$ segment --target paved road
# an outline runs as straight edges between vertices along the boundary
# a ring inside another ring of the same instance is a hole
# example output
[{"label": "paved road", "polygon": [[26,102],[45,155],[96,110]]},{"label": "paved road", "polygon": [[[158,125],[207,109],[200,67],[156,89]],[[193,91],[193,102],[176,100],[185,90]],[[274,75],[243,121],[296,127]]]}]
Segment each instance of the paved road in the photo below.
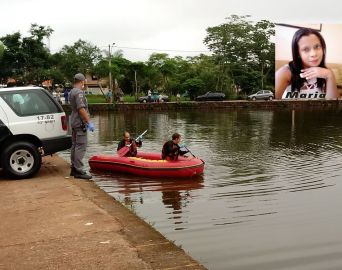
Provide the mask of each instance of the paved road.
[{"label": "paved road", "polygon": [[190,257],[182,250],[167,240],[147,224],[101,190],[92,181],[77,180],[68,177],[69,169],[69,164],[57,156],[44,158],[42,168],[36,178],[16,181],[4,179],[4,175],[0,177],[0,269],[145,269],[206,269]]}]

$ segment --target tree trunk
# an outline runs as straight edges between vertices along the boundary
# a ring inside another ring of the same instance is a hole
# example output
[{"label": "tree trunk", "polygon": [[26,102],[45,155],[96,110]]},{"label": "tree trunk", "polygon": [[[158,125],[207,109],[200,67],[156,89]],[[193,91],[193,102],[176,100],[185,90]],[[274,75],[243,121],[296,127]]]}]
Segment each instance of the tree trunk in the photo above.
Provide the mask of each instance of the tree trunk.
[{"label": "tree trunk", "polygon": [[138,99],[138,93],[137,88],[138,90],[137,81],[137,73],[138,72],[134,71],[135,75],[135,97],[137,101]]},{"label": "tree trunk", "polygon": [[261,89],[264,89],[264,76],[263,71],[264,73],[263,68],[263,63],[261,63]]}]

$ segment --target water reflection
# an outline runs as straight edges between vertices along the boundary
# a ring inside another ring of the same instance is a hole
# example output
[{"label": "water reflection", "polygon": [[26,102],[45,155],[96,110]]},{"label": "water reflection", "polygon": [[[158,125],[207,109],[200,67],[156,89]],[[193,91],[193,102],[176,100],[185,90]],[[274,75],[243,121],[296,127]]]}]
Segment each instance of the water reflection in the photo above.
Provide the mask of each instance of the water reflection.
[{"label": "water reflection", "polygon": [[332,142],[337,144],[342,142],[342,138],[340,132],[340,123],[341,111],[331,111],[315,110],[313,111],[280,111],[275,113],[272,124],[271,146],[277,146],[279,143],[282,148],[286,147],[291,148],[293,145],[296,149],[301,146],[309,146],[312,151],[317,152],[327,141],[331,146]]},{"label": "water reflection", "polygon": [[175,230],[181,230],[185,228],[179,225],[187,222],[183,220],[182,214],[184,209],[189,204],[193,196],[192,191],[203,188],[203,177],[199,176],[191,179],[163,179],[153,178],[153,179],[130,176],[122,174],[116,174],[115,176],[111,174],[99,174],[97,173],[93,175],[96,179],[97,185],[110,194],[118,198],[129,208],[136,211],[136,204],[144,205],[145,197],[149,198],[151,192],[161,194],[161,201],[165,207],[165,208],[170,210],[167,214],[169,215],[168,219],[176,220],[173,222],[176,225]]},{"label": "water reflection", "polygon": [[[206,161],[203,178],[189,180],[171,179],[150,179],[118,174],[94,175],[94,179],[99,186],[156,227],[162,233],[175,242],[210,269],[337,269],[342,263],[342,237],[339,232],[342,225],[342,220],[335,205],[341,205],[342,189],[340,182],[342,174],[342,111],[241,111],[226,112],[172,112],[166,113],[144,112],[106,113],[92,116],[97,127],[95,134],[90,134],[87,158],[95,154],[113,152],[124,130],[128,130],[133,136],[148,128],[142,148],[143,151],[160,151],[163,144],[175,132],[181,133],[189,149],[197,156]],[[310,260],[317,257],[321,259],[313,265]]]}]

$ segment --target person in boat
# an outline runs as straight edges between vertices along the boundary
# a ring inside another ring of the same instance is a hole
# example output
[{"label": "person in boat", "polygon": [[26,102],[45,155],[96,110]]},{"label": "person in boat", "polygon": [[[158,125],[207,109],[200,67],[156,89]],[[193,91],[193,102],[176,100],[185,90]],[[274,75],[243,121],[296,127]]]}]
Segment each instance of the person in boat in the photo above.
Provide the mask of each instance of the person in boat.
[{"label": "person in boat", "polygon": [[129,150],[125,155],[127,157],[135,157],[137,154],[137,147],[141,147],[142,146],[142,142],[141,140],[137,141],[136,140],[131,138],[129,132],[125,131],[123,134],[123,138],[118,144],[117,151],[118,151],[122,148],[128,146],[126,145],[130,145]]},{"label": "person in boat", "polygon": [[162,150],[162,159],[171,160],[177,160],[179,155],[182,156],[189,152],[180,150],[181,146],[180,148],[179,144],[181,140],[181,135],[177,133],[174,133],[172,136],[172,140],[170,140],[165,143],[164,144]]}]

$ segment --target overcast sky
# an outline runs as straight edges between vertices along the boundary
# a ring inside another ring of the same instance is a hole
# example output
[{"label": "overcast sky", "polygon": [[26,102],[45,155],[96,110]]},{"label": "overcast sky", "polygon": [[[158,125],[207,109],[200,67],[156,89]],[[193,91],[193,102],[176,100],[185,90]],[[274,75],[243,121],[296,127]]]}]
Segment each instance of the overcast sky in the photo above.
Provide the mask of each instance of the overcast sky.
[{"label": "overcast sky", "polygon": [[[51,27],[54,31],[50,39],[50,48],[53,53],[61,49],[63,45],[71,45],[80,38],[90,42],[105,50],[113,41],[117,47],[122,49],[125,57],[131,60],[140,60],[145,61],[153,51],[149,50],[128,49],[123,47],[164,50],[171,55],[196,55],[201,51],[208,51],[203,42],[207,27],[215,26],[225,22],[225,18],[233,14],[242,15],[252,15],[252,20],[256,21],[264,19],[276,22],[307,22],[314,23],[325,22],[342,23],[342,9],[337,6],[338,1],[330,0],[319,1],[307,0],[288,0],[284,1],[274,0],[156,0],[107,0],[81,0],[1,0],[0,11],[0,37],[18,31],[26,36],[32,22]],[[165,50],[176,50],[175,52]]]}]

